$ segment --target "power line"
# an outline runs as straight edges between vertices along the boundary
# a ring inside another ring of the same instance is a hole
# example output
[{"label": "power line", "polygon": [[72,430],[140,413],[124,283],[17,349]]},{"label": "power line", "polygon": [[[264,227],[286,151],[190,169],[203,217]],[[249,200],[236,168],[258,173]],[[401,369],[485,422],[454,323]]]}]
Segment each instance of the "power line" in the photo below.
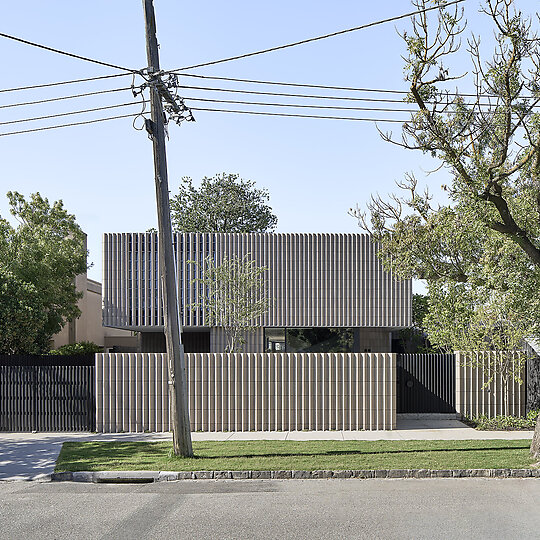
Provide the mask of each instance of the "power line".
[{"label": "power line", "polygon": [[322,85],[312,84],[292,83],[279,82],[248,79],[214,76],[210,76],[182,73],[177,74],[181,76],[213,80],[220,80],[236,82],[284,86],[296,87],[315,88],[337,90],[366,92],[400,94],[405,95],[409,92],[404,91],[381,89],[356,88],[352,87],[346,87]]},{"label": "power line", "polygon": [[[261,102],[234,100],[224,100],[183,96],[184,100],[218,103],[237,104],[261,106],[286,107],[299,108],[321,109],[340,110],[351,110],[362,111],[385,112],[412,113],[417,113],[421,110],[409,108],[408,109],[398,108],[358,107],[337,106],[317,105],[293,104],[278,103],[272,102]],[[475,111],[469,111],[463,112],[450,110],[452,111],[437,111],[436,114],[465,114]]]},{"label": "power line", "polygon": [[[298,87],[324,89],[361,92],[381,93],[385,93],[403,95],[407,95],[410,93],[405,90],[399,90],[368,88],[349,87],[315,84],[297,83],[293,83],[273,81],[268,81],[228,77],[200,75],[196,74],[178,73],[179,76],[189,77],[202,79],[217,80],[255,84],[259,84],[279,86]],[[498,97],[491,94],[485,94],[481,95],[475,94],[449,92],[448,95],[453,95],[463,97]],[[446,95],[446,92],[439,92],[440,95]],[[529,96],[522,96],[527,98]]]},{"label": "power line", "polygon": [[64,81],[49,83],[27,86],[12,88],[4,89],[0,89],[0,93],[19,91],[42,88],[70,84],[93,81],[98,80],[107,79],[127,76],[132,74],[129,73],[120,73],[122,74],[117,74],[94,77],[86,78]]},{"label": "power line", "polygon": [[100,122],[118,119],[132,117],[136,117],[141,115],[141,113],[135,113],[133,114],[129,114],[116,116],[97,119],[84,121],[65,124],[36,128],[18,131],[4,133],[0,133],[0,137],[19,134],[42,131],[67,127],[90,124]]},{"label": "power line", "polygon": [[22,123],[40,120],[55,118],[73,115],[99,111],[122,107],[135,105],[139,105],[142,103],[148,103],[148,100],[141,102],[132,102],[120,104],[80,110],[37,117],[0,122],[0,125],[4,125]]},{"label": "power line", "polygon": [[219,103],[238,104],[249,105],[282,107],[305,108],[343,110],[370,111],[385,112],[404,112],[413,113],[418,112],[418,110],[412,109],[386,108],[360,107],[332,106],[316,105],[294,104],[275,103],[263,102],[257,102],[233,100],[221,100],[217,99],[195,98],[183,96],[183,100],[186,100]]},{"label": "power line", "polygon": [[263,54],[296,46],[333,37],[347,33],[364,29],[389,22],[413,16],[418,14],[427,12],[432,10],[439,9],[463,2],[464,0],[454,0],[444,4],[440,4],[435,6],[389,18],[369,23],[359,26],[307,39],[283,45],[273,47],[253,52],[217,60],[184,67],[173,70],[176,72],[208,66]]},{"label": "power line", "polygon": [[300,114],[278,113],[234,110],[216,109],[202,108],[190,107],[191,110],[198,111],[232,113],[242,114],[259,115],[269,116],[288,117],[310,118],[321,119],[344,120],[360,121],[381,122],[404,123],[406,120],[386,119],[363,118],[355,117],[345,117],[329,116],[307,115]]},{"label": "power line", "polygon": [[45,99],[41,100],[25,102],[9,104],[7,105],[0,105],[0,109],[31,105],[46,103],[51,102],[77,98],[116,92],[123,91],[132,89],[130,87],[121,87],[123,88],[112,89],[78,94]]},{"label": "power line", "polygon": [[397,103],[404,104],[403,100],[383,98],[371,98],[342,96],[325,96],[321,95],[299,94],[276,92],[259,91],[251,90],[228,89],[224,88],[202,87],[186,85],[179,88],[182,88],[196,90],[210,91],[245,94],[262,95],[299,98],[320,99],[336,100],[357,101],[378,102]]},{"label": "power line", "polygon": [[[210,87],[202,87],[186,85],[179,87],[185,89],[209,91],[232,93],[272,96],[313,99],[334,100],[341,100],[359,102],[394,103],[402,105],[408,103],[403,100],[398,99],[384,98],[353,97],[349,96],[327,96],[323,95],[286,93],[278,92],[272,92],[249,90],[230,89]],[[489,103],[463,103],[464,106],[493,108],[497,106]],[[426,105],[434,105],[435,103],[426,101]],[[442,103],[437,103],[437,105],[445,105]]]},{"label": "power line", "polygon": [[47,46],[34,42],[27,40],[14,36],[0,32],[0,37],[2,37],[35,47],[59,54],[89,62],[100,65],[132,73],[139,73],[139,71],[94,59]]}]

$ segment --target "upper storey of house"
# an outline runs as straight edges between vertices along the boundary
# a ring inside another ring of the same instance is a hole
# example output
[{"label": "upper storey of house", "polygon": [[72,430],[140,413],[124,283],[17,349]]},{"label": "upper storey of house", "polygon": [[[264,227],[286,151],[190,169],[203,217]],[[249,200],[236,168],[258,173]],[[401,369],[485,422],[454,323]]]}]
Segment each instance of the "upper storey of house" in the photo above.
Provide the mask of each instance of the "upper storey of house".
[{"label": "upper storey of house", "polygon": [[[412,290],[410,280],[399,281],[391,272],[385,271],[377,255],[377,246],[367,234],[267,233],[178,233],[173,235],[177,273],[178,295],[183,327],[205,327],[204,310],[186,308],[191,304],[198,304],[204,291],[194,281],[209,256],[217,262],[224,257],[242,257],[249,254],[259,266],[265,267],[265,288],[270,304],[269,310],[256,324],[263,327],[406,327],[411,325]],[[103,324],[107,326],[137,330],[159,330],[164,326],[161,305],[161,285],[158,276],[158,241],[156,233],[106,233],[103,240]]]}]

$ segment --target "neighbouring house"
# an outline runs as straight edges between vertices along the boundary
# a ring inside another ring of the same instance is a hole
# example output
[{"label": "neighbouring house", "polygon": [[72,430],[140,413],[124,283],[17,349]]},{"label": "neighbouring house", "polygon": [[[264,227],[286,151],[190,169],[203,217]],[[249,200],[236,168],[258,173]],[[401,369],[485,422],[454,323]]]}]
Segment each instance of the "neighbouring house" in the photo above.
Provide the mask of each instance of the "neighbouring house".
[{"label": "neighbouring house", "polygon": [[[185,307],[199,302],[204,291],[193,281],[208,255],[218,262],[224,257],[242,257],[249,254],[259,266],[265,267],[265,287],[270,303],[269,311],[256,322],[256,330],[247,334],[243,352],[392,352],[392,332],[411,325],[412,313],[411,280],[398,281],[392,273],[384,270],[377,254],[377,246],[367,234],[263,233],[230,234],[216,233],[178,233],[173,235],[184,348],[186,352],[224,352],[226,341],[223,328],[206,326],[204,310]],[[103,242],[103,327],[139,332],[139,352],[165,352],[160,281],[158,277],[158,239],[156,233],[106,233]]]},{"label": "neighbouring house", "polygon": [[138,337],[134,332],[124,329],[106,327],[102,326],[102,287],[101,283],[88,278],[86,272],[76,277],[75,284],[78,291],[82,293],[82,297],[77,304],[82,313],[78,318],[67,322],[60,332],[53,336],[51,347],[55,349],[63,345],[84,341],[89,341],[104,347],[105,351],[121,351],[132,352],[138,350]]}]

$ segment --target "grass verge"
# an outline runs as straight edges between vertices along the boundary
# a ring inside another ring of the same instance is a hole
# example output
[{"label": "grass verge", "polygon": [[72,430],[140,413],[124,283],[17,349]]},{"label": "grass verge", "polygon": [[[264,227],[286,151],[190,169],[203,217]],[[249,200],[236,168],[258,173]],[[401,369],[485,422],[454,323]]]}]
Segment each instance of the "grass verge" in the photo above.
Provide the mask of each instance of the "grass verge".
[{"label": "grass verge", "polygon": [[465,469],[488,468],[529,468],[533,462],[529,456],[530,441],[525,440],[467,440],[461,441],[258,441],[193,442],[195,458],[178,458],[171,453],[171,442],[65,442],[57,461],[55,472],[72,471],[137,470],[187,471],[198,470],[340,470],[381,469]]}]

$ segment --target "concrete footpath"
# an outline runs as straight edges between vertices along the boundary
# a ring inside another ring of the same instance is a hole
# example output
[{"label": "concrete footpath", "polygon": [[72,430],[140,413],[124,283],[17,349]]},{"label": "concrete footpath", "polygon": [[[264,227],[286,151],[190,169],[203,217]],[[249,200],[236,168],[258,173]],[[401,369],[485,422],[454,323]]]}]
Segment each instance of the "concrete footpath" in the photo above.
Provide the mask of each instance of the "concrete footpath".
[{"label": "concrete footpath", "polygon": [[[319,440],[364,440],[368,441],[381,440],[449,440],[532,439],[533,431],[476,431],[454,418],[419,418],[410,417],[399,419],[397,429],[392,431],[294,431],[270,432],[192,432],[193,441],[287,440],[296,441]],[[63,443],[69,441],[140,441],[171,440],[171,433],[131,433],[113,434],[91,433],[10,433],[0,432],[0,480],[26,480],[50,474],[54,471],[55,463]]]}]

